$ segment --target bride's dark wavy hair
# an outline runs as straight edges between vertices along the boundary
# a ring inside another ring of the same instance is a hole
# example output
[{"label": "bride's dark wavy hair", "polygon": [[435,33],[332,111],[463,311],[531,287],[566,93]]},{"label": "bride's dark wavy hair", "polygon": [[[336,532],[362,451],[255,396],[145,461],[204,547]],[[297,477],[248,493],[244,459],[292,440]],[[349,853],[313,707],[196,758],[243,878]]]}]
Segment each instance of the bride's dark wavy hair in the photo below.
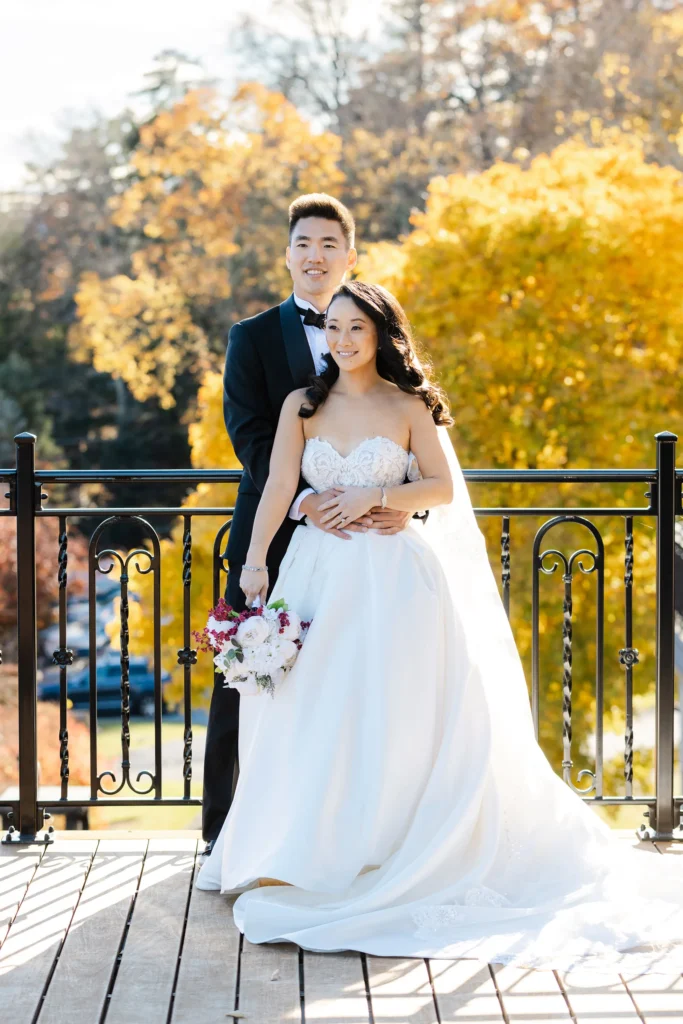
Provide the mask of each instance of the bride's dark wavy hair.
[{"label": "bride's dark wavy hair", "polygon": [[[425,361],[421,361],[416,353],[408,320],[400,304],[392,294],[380,286],[353,281],[341,285],[335,292],[328,308],[328,316],[335,299],[347,296],[376,325],[378,341],[376,367],[380,376],[394,384],[405,393],[418,396],[423,400],[437,425],[451,426],[453,422],[445,392],[433,381],[431,368]],[[338,380],[340,369],[331,354],[324,356],[326,367],[322,374],[309,377],[309,385],[305,393],[306,403],[299,408],[301,418],[310,418],[326,400],[334,383]]]}]

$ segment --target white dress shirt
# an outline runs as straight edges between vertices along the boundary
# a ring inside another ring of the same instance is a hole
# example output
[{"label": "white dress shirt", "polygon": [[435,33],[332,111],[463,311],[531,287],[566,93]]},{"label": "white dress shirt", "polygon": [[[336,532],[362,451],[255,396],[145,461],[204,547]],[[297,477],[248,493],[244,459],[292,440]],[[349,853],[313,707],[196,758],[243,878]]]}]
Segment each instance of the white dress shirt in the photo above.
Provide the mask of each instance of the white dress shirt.
[{"label": "white dress shirt", "polygon": [[[313,325],[303,325],[306,336],[317,372],[321,372],[326,367],[322,357],[329,351],[324,330]],[[289,512],[289,517],[297,521],[302,519],[304,515],[300,510],[301,503],[306,496],[314,492],[314,488],[307,488],[300,493],[291,505]],[[300,298],[294,291],[293,296],[296,303],[300,308],[311,308],[316,312],[320,312],[311,302]]]}]

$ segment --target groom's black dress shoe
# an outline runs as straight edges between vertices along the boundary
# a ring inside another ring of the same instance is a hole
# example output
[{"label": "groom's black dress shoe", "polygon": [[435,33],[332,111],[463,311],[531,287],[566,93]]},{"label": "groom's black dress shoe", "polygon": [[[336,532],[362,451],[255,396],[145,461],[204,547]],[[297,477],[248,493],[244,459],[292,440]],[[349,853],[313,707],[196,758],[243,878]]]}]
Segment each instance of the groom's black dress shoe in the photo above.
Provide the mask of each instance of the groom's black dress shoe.
[{"label": "groom's black dress shoe", "polygon": [[202,857],[206,857],[210,856],[216,841],[215,839],[210,839],[212,840],[207,841],[204,849],[201,855]]}]

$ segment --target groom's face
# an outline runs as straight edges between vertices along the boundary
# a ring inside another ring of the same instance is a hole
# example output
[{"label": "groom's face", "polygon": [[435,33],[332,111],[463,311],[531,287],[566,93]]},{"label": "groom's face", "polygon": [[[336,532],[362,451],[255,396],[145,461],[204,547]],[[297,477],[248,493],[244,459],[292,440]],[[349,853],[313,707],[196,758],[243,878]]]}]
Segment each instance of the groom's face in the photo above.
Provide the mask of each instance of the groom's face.
[{"label": "groom's face", "polygon": [[323,312],[332,294],[342,281],[346,272],[356,265],[356,250],[348,246],[340,224],[336,221],[317,217],[301,218],[295,225],[286,254],[286,262],[291,274],[295,293],[314,304]]}]

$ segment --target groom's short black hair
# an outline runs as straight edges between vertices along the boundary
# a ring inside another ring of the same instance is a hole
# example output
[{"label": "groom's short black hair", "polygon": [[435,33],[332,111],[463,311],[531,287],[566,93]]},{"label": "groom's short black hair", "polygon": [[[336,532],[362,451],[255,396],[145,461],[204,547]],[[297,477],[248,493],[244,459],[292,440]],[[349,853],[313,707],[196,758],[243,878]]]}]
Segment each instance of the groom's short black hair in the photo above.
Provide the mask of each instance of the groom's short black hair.
[{"label": "groom's short black hair", "polygon": [[315,217],[335,221],[339,223],[346,242],[350,249],[354,245],[355,227],[354,217],[345,205],[330,195],[323,193],[313,193],[300,196],[292,202],[289,208],[289,235],[290,241],[294,229],[299,220],[309,217]]}]

